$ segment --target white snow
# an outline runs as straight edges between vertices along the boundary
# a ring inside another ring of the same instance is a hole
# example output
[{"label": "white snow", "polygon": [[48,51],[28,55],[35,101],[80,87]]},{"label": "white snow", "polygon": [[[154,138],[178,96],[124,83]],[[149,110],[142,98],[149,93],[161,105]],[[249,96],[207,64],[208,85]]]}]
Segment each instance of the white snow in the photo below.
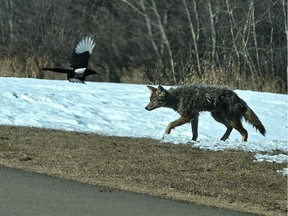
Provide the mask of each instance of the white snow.
[{"label": "white snow", "polygon": [[[40,127],[97,133],[105,135],[112,135],[132,137],[148,137],[161,140],[163,133],[168,124],[180,116],[171,109],[161,108],[149,112],[143,108],[149,103],[150,90],[144,85],[88,82],[83,84],[70,83],[66,81],[30,79],[26,78],[0,78],[0,94],[1,98],[0,115],[0,125],[12,125]],[[266,154],[275,150],[287,152],[288,120],[287,116],[288,104],[288,95],[250,91],[236,90],[237,94],[253,109],[266,128],[267,136],[263,136],[247,123],[243,122],[244,127],[248,130],[248,142],[241,142],[241,135],[233,129],[229,139],[224,142],[219,140],[227,128],[214,120],[208,112],[203,112],[199,119],[199,139],[191,144],[195,147],[213,150],[235,149],[258,153],[255,157],[255,161],[264,161],[284,162],[288,160],[287,154],[271,155]],[[173,130],[170,135],[165,136],[164,142],[172,142],[176,144],[188,143],[191,139],[191,126],[187,124]],[[263,151],[265,155],[260,156]]]},{"label": "white snow", "polygon": [[257,153],[256,153],[255,157],[255,161],[259,161],[260,162],[264,161],[271,162],[279,163],[283,163],[287,161],[287,155],[284,154],[272,155]]},{"label": "white snow", "polygon": [[288,175],[288,168],[283,168],[283,170],[277,170],[277,172],[282,174],[284,176]]}]

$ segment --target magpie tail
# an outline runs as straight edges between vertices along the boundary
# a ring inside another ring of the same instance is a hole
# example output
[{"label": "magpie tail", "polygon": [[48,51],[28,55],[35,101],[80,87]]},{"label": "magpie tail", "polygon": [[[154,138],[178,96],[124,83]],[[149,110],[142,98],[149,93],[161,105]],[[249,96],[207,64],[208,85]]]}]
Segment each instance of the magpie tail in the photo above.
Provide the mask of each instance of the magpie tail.
[{"label": "magpie tail", "polygon": [[74,71],[70,69],[56,68],[42,68],[42,70],[51,71],[61,73],[67,73],[65,74],[69,73],[73,73]]}]

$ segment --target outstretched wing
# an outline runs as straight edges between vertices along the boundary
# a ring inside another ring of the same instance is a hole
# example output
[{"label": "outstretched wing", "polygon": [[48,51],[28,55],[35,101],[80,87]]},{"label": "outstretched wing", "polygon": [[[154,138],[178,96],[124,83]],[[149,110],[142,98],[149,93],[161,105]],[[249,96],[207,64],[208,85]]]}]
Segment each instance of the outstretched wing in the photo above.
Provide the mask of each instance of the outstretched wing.
[{"label": "outstretched wing", "polygon": [[67,74],[67,80],[68,78],[69,82],[76,83],[85,83],[85,77],[77,77],[75,73],[69,74],[71,73]]},{"label": "outstretched wing", "polygon": [[87,68],[89,59],[95,45],[91,37],[87,36],[80,41],[73,52],[71,60],[70,65],[74,70],[78,68]]}]

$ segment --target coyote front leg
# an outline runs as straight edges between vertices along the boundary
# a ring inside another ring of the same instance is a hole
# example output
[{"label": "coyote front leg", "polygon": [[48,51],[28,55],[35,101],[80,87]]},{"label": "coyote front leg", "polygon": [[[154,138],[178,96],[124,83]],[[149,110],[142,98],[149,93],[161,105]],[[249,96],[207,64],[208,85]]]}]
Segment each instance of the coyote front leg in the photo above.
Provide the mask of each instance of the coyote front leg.
[{"label": "coyote front leg", "polygon": [[191,121],[191,116],[181,116],[180,118],[170,123],[165,130],[164,135],[163,133],[162,139],[164,139],[165,135],[170,134],[171,130],[178,126],[180,126]]},{"label": "coyote front leg", "polygon": [[198,136],[198,125],[199,117],[199,113],[195,113],[192,117],[191,122],[192,136],[192,140],[195,141],[197,140]]}]

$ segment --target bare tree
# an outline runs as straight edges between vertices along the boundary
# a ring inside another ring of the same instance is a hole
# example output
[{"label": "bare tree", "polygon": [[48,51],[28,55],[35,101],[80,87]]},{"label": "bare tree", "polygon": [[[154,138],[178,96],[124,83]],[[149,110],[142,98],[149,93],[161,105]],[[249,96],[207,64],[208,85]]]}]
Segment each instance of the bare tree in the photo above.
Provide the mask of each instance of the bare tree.
[{"label": "bare tree", "polygon": [[[96,44],[96,51],[89,61],[92,65],[104,71],[105,75],[101,76],[101,80],[118,82],[123,74],[143,73],[151,81],[164,81],[168,84],[174,84],[188,80],[192,77],[201,82],[211,81],[211,70],[206,70],[206,63],[213,66],[208,68],[218,72],[213,74],[215,81],[218,77],[230,79],[226,72],[233,68],[232,76],[239,72],[246,79],[257,77],[261,77],[261,83],[267,77],[273,78],[284,87],[287,83],[286,76],[283,72],[287,68],[288,37],[287,0],[274,0],[264,1],[260,4],[254,0],[243,1],[231,0],[220,1],[174,0],[159,1],[151,0],[123,0],[119,1],[109,0],[52,0],[35,1],[31,0],[0,0],[0,35],[1,57],[3,61],[9,58],[15,58],[22,73],[25,69],[32,76],[43,77],[40,70],[43,64],[48,64],[46,59],[59,67],[69,63],[70,53],[75,43],[83,36],[90,35],[94,37]],[[31,64],[34,68],[32,74]],[[17,72],[17,67],[12,69]]]},{"label": "bare tree", "polygon": [[[246,19],[245,23],[243,27],[242,33],[242,37],[241,52],[240,52],[244,58],[244,72],[245,70],[245,63],[247,63],[251,72],[253,73],[255,72],[255,68],[253,63],[251,60],[248,47],[248,41],[250,40],[251,26],[251,12],[253,4],[250,4],[246,17]],[[250,0],[252,1],[254,0]]]},{"label": "bare tree", "polygon": [[[286,0],[282,0],[283,11],[284,17],[284,22],[286,37],[286,55],[288,55],[288,4]],[[286,73],[288,74],[288,61],[287,59]]]},{"label": "bare tree", "polygon": [[211,0],[208,0],[208,8],[210,17],[211,29],[212,45],[212,71],[216,70],[215,69],[215,65],[216,59],[215,57],[217,56],[216,49],[216,34],[214,22],[214,15],[212,11],[211,2]]},{"label": "bare tree", "polygon": [[[257,68],[259,68],[260,64],[258,49],[258,45],[256,32],[256,28],[255,11],[254,0],[250,0],[250,4],[249,8],[251,20],[252,30],[253,40],[255,48],[253,49],[255,49],[256,57],[256,64]],[[258,71],[260,70],[256,70]]]},{"label": "bare tree", "polygon": [[[186,0],[182,0],[182,3],[184,7],[186,14],[187,17],[189,22],[190,31],[192,38],[195,51],[196,61],[197,63],[198,75],[200,75],[202,70],[201,69],[200,59],[199,54],[198,48],[197,39],[195,31],[191,18],[189,10],[187,5]],[[196,0],[192,0],[194,1]],[[194,4],[196,4],[195,2]]]},{"label": "bare tree", "polygon": [[7,49],[9,53],[9,51],[13,50],[13,42],[15,38],[15,31],[16,31],[14,23],[16,18],[15,15],[15,1],[9,1],[1,0],[0,2],[1,6],[0,10],[1,10],[0,16],[1,22],[1,43],[3,44],[3,48]]},{"label": "bare tree", "polygon": [[[268,17],[271,28],[270,33],[270,42],[269,44],[270,48],[269,52],[270,56],[270,69],[273,74],[274,74],[274,66],[273,68],[274,62],[274,58],[273,43],[274,37],[273,39],[274,30],[272,18],[271,11],[271,7],[270,9],[272,2],[272,0],[271,0],[269,6],[269,8],[267,12],[268,12]],[[258,65],[259,67],[261,66],[259,65]],[[258,60],[259,62],[259,59]]]},{"label": "bare tree", "polygon": [[[235,25],[235,20],[233,12],[233,10],[230,6],[230,1],[228,0],[226,0],[226,5],[227,11],[229,18],[230,28],[230,32],[232,40],[232,45],[237,58],[237,64],[239,69],[241,68],[240,63],[240,56],[237,45],[235,31],[234,29]],[[232,61],[229,61],[229,65],[231,62]]]},{"label": "bare tree", "polygon": [[164,27],[162,23],[161,18],[156,5],[154,1],[155,0],[151,0],[152,6],[152,8],[155,14],[158,26],[161,36],[163,42],[166,46],[167,49],[170,66],[170,67],[172,74],[173,77],[172,78],[175,85],[177,83],[176,74],[174,68],[174,62],[172,52]]},{"label": "bare tree", "polygon": [[200,39],[199,38],[200,27],[198,26],[200,26],[199,21],[199,17],[197,9],[197,5],[196,0],[193,0],[192,2],[193,8],[193,12],[195,16],[196,28],[195,32],[196,36],[196,40]]}]

